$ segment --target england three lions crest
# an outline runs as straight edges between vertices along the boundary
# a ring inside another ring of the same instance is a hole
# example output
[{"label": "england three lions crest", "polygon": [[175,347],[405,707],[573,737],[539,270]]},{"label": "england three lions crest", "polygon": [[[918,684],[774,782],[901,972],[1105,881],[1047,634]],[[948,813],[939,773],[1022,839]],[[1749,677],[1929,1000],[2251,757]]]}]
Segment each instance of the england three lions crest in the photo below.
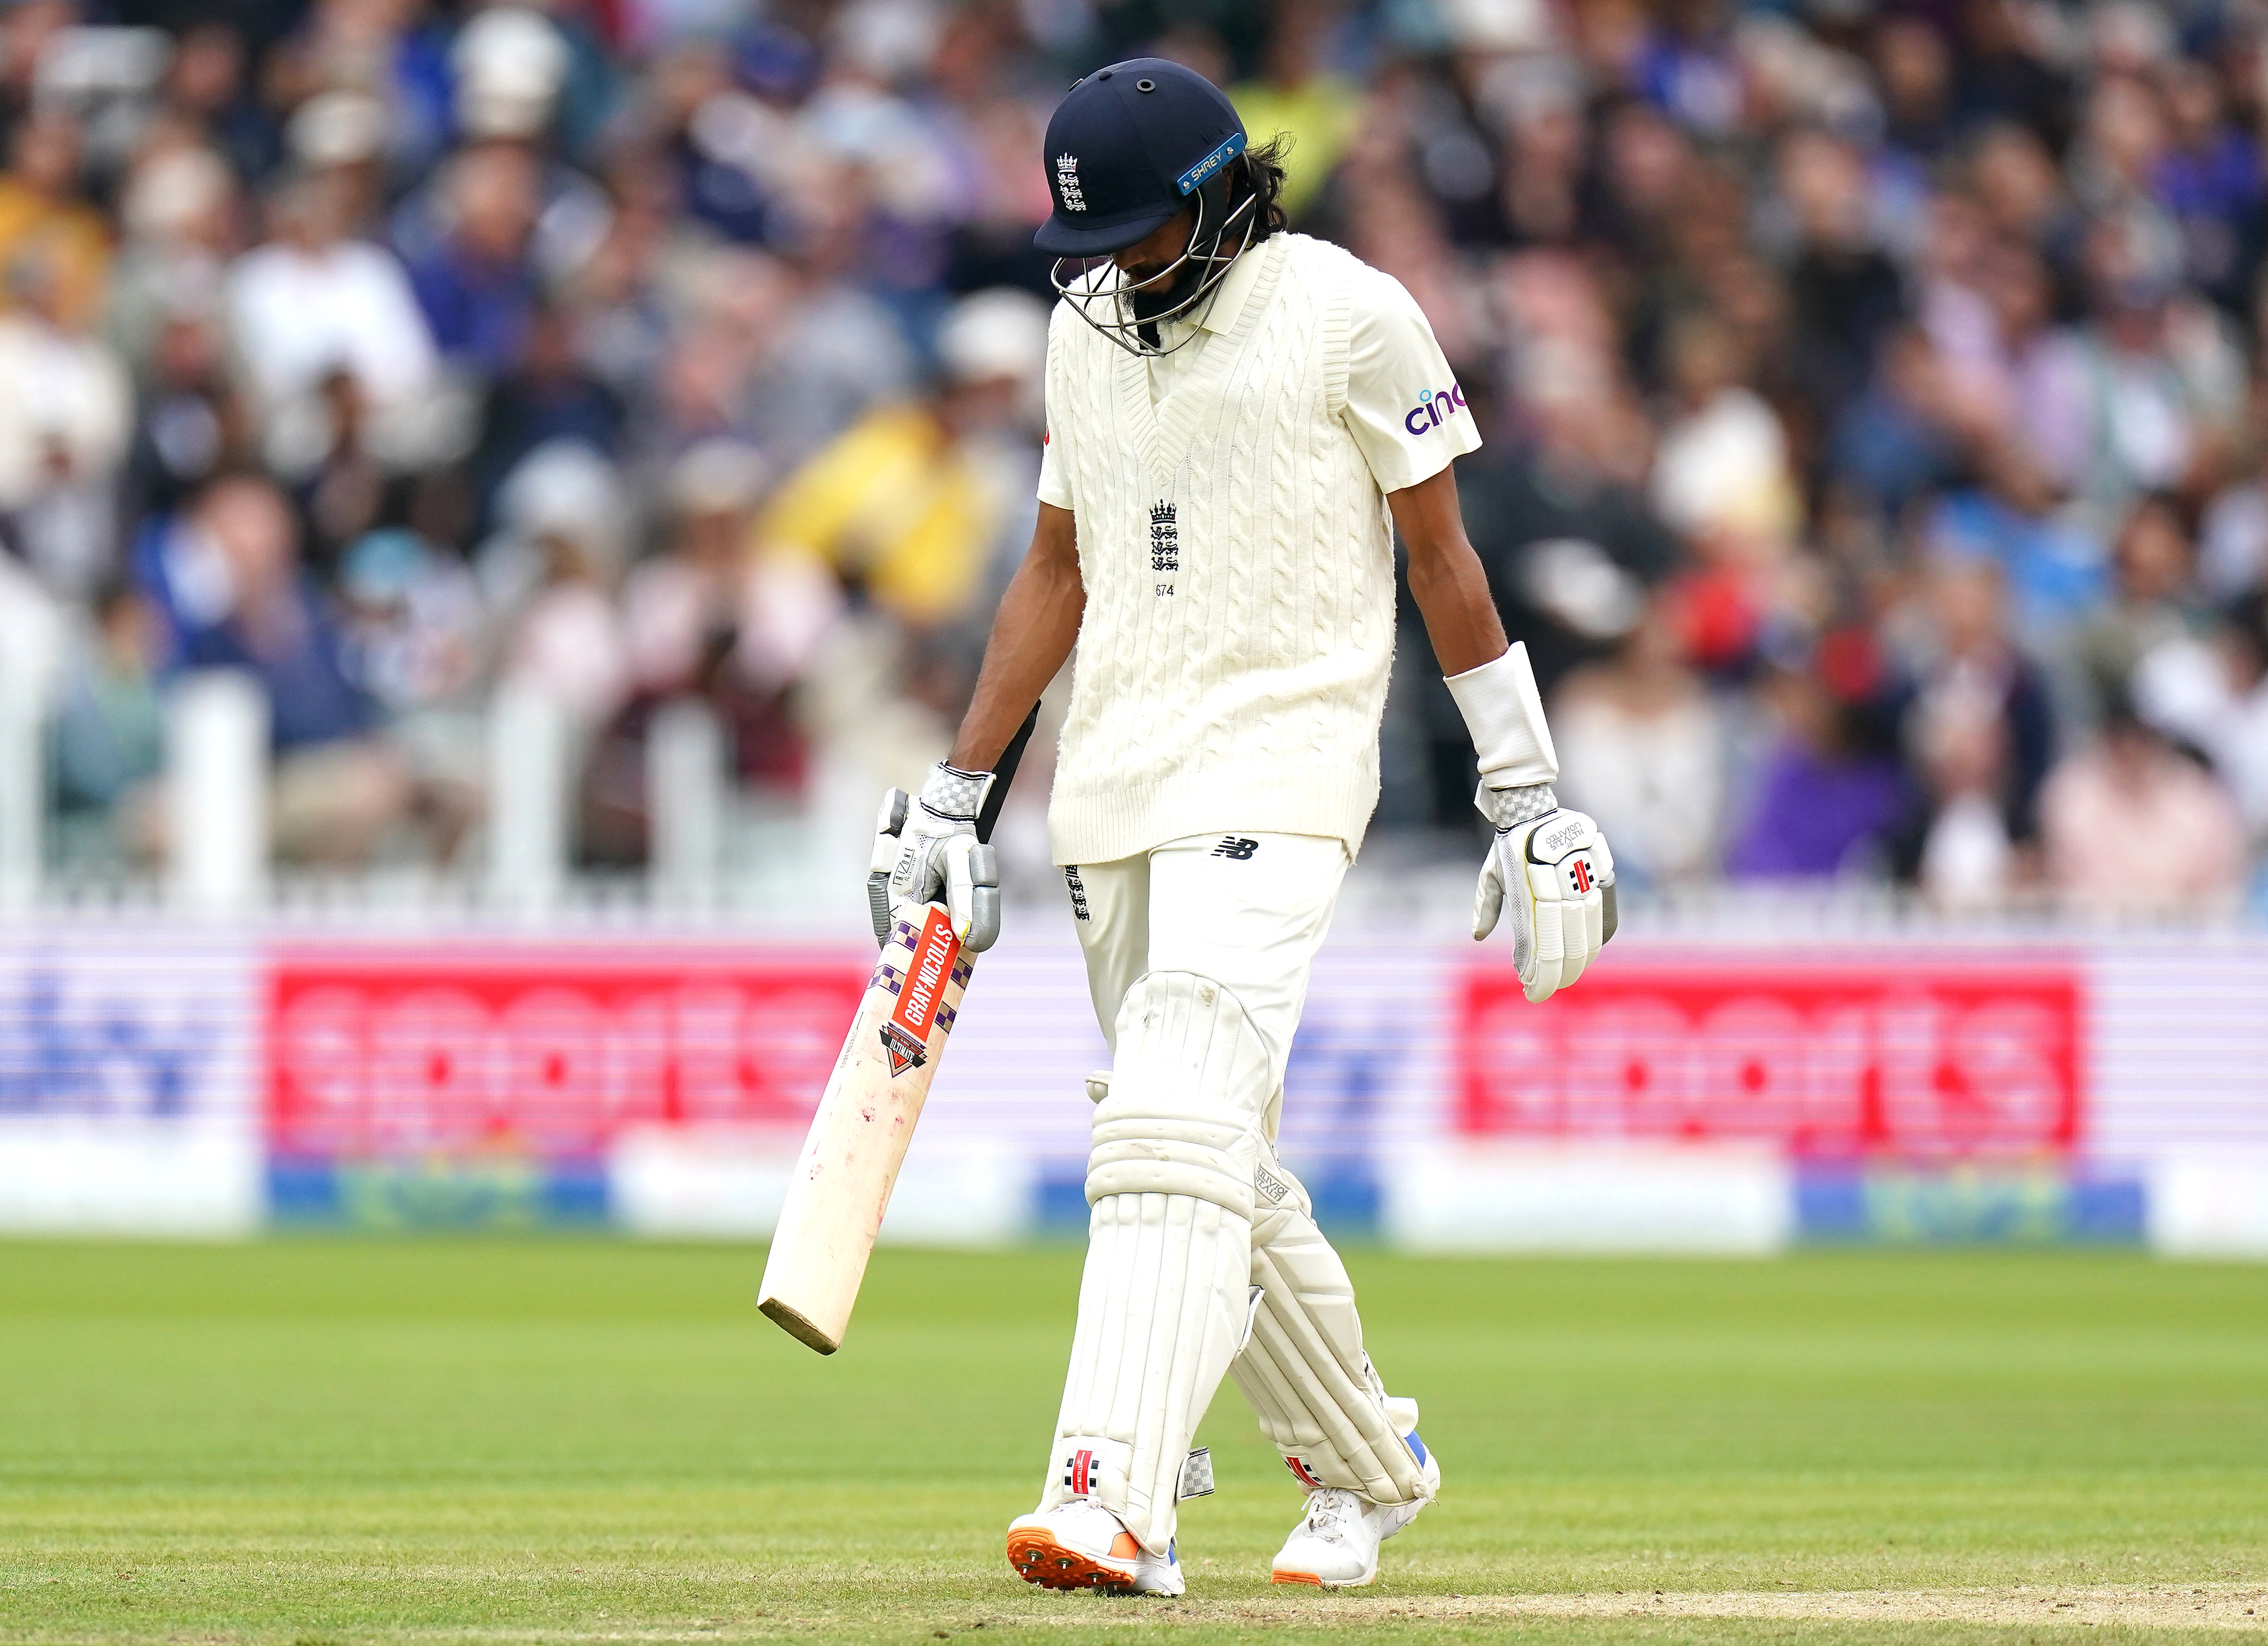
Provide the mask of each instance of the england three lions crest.
[{"label": "england three lions crest", "polygon": [[1150,509],[1149,541],[1152,571],[1162,578],[1155,585],[1155,594],[1162,599],[1174,592],[1171,579],[1180,567],[1176,504],[1162,500]]},{"label": "england three lions crest", "polygon": [[1058,193],[1064,210],[1073,212],[1084,212],[1086,208],[1078,174],[1079,162],[1076,156],[1065,152],[1056,158],[1055,167]]}]

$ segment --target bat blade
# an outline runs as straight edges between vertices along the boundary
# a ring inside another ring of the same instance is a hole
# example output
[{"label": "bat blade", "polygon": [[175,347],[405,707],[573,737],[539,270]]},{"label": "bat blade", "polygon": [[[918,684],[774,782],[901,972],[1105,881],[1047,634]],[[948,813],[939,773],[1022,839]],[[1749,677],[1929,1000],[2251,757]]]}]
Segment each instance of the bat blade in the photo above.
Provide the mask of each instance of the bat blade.
[{"label": "bat blade", "polygon": [[972,966],[940,905],[930,904],[917,923],[901,919],[881,954],[811,1123],[770,1250],[760,1290],[759,1309],[792,1335],[823,1355],[840,1348],[902,1160],[954,1021]]}]

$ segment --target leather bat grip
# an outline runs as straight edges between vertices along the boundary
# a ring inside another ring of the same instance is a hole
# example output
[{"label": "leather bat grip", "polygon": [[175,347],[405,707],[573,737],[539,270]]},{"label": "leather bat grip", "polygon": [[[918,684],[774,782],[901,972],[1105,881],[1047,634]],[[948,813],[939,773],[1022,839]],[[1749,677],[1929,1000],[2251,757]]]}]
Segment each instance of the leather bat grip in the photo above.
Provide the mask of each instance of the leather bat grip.
[{"label": "leather bat grip", "polygon": [[889,892],[889,882],[895,854],[893,843],[898,839],[909,813],[910,797],[902,789],[892,788],[886,793],[878,815],[876,844],[870,859],[870,874],[867,885],[871,923],[879,945],[887,942],[895,923]]}]

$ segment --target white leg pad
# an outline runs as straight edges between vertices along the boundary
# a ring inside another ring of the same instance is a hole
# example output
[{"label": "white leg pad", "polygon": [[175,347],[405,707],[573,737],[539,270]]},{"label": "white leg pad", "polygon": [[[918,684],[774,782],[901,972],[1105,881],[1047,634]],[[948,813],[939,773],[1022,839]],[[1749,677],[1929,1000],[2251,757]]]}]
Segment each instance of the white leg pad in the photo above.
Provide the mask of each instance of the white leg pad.
[{"label": "white leg pad", "polygon": [[1314,1221],[1307,1196],[1294,1177],[1272,1157],[1263,1165],[1253,1232],[1251,1280],[1262,1293],[1251,1341],[1232,1366],[1232,1373],[1266,1434],[1305,1486],[1345,1488],[1382,1505],[1416,1503],[1427,1494],[1423,1467],[1407,1437],[1418,1422],[1414,1402],[1389,1400],[1364,1349],[1351,1282],[1342,1261]]},{"label": "white leg pad", "polygon": [[1089,1495],[1114,1511],[1152,1554],[1164,1555],[1174,1534],[1177,1488],[1191,1437],[1248,1331],[1254,1170],[1263,1150],[1262,1118],[1273,1084],[1268,1052],[1233,995],[1211,980],[1184,973],[1149,973],[1130,989],[1118,1017],[1116,1065],[1106,1099],[1097,1106],[1089,1168],[1090,1237],[1071,1362],[1042,1508]]}]

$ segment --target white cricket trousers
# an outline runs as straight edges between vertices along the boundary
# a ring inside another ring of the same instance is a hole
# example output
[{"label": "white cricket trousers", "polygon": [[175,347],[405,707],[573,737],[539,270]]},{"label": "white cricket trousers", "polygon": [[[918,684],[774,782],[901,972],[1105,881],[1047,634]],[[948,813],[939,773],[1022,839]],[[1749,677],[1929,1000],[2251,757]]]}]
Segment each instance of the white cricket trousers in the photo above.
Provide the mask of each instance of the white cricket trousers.
[{"label": "white cricket trousers", "polygon": [[[1071,866],[1064,870],[1097,1018],[1114,1054],[1120,1007],[1132,984],[1148,971],[1187,973],[1214,980],[1235,995],[1270,1058],[1270,1089],[1279,1095],[1292,1040],[1302,1012],[1312,965],[1325,934],[1350,861],[1344,843],[1336,839],[1285,833],[1196,836],[1170,841],[1147,853],[1103,864]],[[1269,1131],[1272,1143],[1278,1114],[1271,1100]]]},{"label": "white cricket trousers", "polygon": [[1285,1072],[1314,964],[1350,860],[1338,839],[1257,832],[1182,838],[1131,858],[1064,870],[1097,1016],[1114,1055],[1110,1089],[1097,1108],[1089,1172],[1090,1238],[1064,1397],[1040,1507],[1087,1495],[1110,1508],[1153,1555],[1170,1550],[1186,1450],[1222,1375],[1233,1374],[1269,1437],[1303,1487],[1345,1486],[1385,1503],[1413,1501],[1425,1488],[1407,1421],[1398,1426],[1362,1346],[1351,1281],[1313,1219],[1308,1196],[1275,1153]]}]

